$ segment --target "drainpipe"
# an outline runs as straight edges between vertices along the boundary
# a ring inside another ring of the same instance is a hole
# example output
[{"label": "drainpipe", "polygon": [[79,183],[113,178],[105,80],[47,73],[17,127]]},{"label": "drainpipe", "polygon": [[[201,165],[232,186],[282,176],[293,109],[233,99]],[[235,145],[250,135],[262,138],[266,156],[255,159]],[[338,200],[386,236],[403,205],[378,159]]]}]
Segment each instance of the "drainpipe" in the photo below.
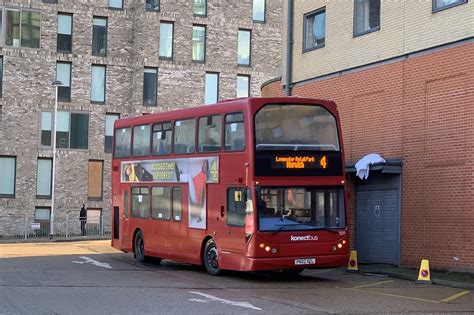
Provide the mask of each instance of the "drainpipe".
[{"label": "drainpipe", "polygon": [[286,69],[285,96],[291,96],[291,85],[292,63],[293,40],[293,0],[288,0],[287,21],[287,34],[286,57]]}]

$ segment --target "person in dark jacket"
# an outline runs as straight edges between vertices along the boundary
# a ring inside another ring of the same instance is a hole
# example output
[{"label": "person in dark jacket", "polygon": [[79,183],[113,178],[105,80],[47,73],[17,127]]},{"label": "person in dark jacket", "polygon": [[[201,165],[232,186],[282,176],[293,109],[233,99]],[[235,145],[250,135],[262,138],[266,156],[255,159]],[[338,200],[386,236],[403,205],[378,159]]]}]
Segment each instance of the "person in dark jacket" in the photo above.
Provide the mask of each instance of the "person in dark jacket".
[{"label": "person in dark jacket", "polygon": [[81,229],[81,234],[82,236],[86,236],[86,232],[87,214],[87,209],[84,203],[83,203],[82,207],[80,211],[80,215],[79,217]]}]

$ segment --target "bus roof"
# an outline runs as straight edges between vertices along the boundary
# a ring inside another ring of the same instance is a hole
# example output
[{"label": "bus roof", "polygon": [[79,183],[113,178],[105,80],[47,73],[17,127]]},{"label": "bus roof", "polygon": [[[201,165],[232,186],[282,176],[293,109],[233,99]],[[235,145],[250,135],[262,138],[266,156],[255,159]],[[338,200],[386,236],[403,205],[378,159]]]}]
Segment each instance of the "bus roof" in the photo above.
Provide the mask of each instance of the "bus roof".
[{"label": "bus roof", "polygon": [[181,119],[192,118],[214,114],[227,113],[235,111],[241,111],[247,109],[252,106],[258,106],[269,103],[274,104],[319,104],[324,106],[332,112],[336,112],[336,106],[334,102],[326,100],[306,98],[297,96],[291,96],[287,97],[271,97],[265,98],[261,97],[255,98],[240,98],[224,100],[214,104],[204,105],[174,110],[158,113],[125,117],[115,121],[115,127],[118,128],[133,125],[147,124],[155,122],[158,120],[163,121]]}]

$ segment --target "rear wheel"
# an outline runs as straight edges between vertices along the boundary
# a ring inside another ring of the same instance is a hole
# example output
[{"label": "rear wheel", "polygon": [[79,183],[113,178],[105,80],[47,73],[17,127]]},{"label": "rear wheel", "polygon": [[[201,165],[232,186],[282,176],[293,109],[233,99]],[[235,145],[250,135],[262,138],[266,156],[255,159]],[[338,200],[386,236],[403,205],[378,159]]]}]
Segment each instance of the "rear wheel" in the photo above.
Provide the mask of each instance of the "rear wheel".
[{"label": "rear wheel", "polygon": [[135,257],[138,262],[143,263],[147,261],[147,257],[145,256],[144,245],[143,233],[140,231],[138,231],[135,238],[135,242],[134,251]]},{"label": "rear wheel", "polygon": [[218,261],[218,249],[213,239],[209,239],[206,244],[205,246],[204,253],[204,265],[208,273],[214,276],[219,276],[222,272],[223,271],[219,268]]}]

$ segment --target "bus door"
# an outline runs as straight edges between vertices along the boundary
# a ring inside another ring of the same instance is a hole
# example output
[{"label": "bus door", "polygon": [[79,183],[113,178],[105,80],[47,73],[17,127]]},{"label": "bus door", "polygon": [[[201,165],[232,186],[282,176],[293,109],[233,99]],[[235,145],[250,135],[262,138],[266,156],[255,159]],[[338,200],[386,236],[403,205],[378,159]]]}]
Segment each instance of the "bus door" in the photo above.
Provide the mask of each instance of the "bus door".
[{"label": "bus door", "polygon": [[130,223],[129,219],[130,213],[129,208],[130,210],[130,200],[129,191],[127,187],[126,189],[122,190],[123,202],[123,208],[122,206],[123,211],[120,212],[120,227],[121,235],[122,248],[127,251],[131,251],[132,247],[130,233]]},{"label": "bus door", "polygon": [[[245,255],[246,245],[246,233],[245,235],[246,221],[247,193],[247,189],[242,187],[228,187],[227,190],[225,221],[225,232],[220,236],[221,244],[223,264],[241,264],[243,261]],[[234,266],[226,266],[233,268],[239,268],[238,265]]]}]

